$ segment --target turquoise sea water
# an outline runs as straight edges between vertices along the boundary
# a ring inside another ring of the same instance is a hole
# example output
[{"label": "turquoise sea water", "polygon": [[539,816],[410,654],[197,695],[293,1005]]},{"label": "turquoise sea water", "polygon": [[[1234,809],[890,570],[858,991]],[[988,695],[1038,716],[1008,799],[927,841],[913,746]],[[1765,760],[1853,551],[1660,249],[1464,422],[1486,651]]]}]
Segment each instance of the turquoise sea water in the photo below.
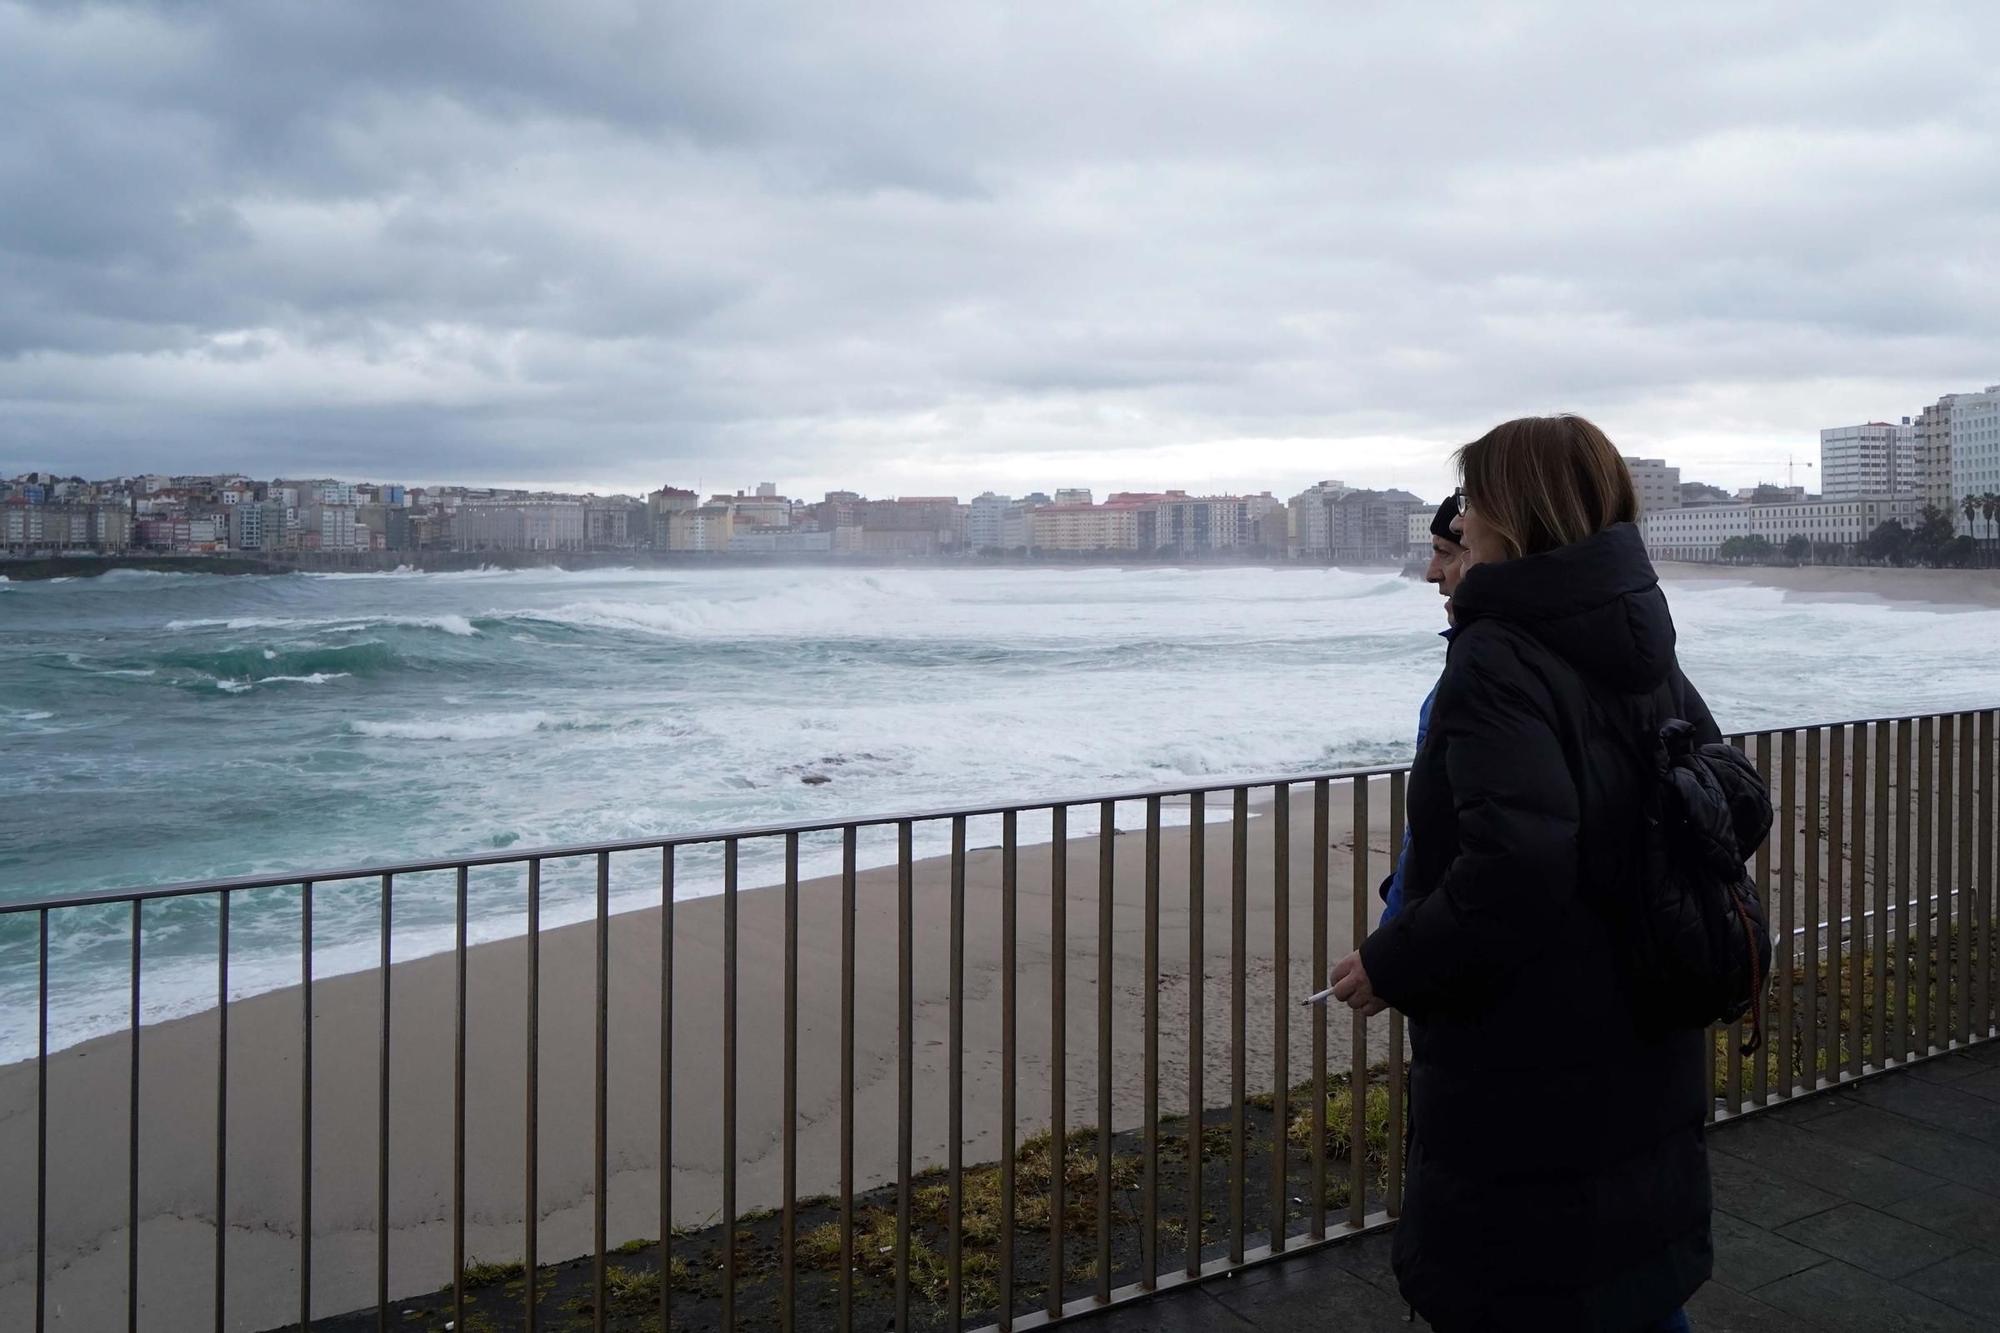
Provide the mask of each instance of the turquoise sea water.
[{"label": "turquoise sea water", "polygon": [[[1381,572],[1233,569],[860,571],[804,569],[239,577],[123,573],[61,582],[0,584],[0,897],[331,867],[1133,787],[1217,775],[1270,774],[1405,759],[1417,704],[1442,661],[1440,601],[1432,590]],[[1988,661],[2000,613],[1793,602],[1753,586],[1692,584],[1672,588],[1687,667],[1730,727],[1992,703]],[[55,1027],[65,1039],[123,1023],[130,913],[63,913],[54,929]],[[147,908],[145,1012],[187,1012],[214,996],[215,908],[196,900]],[[277,891],[238,905],[231,966],[239,993],[297,978],[296,894]],[[316,972],[367,964],[375,955],[373,885],[321,888],[315,900]],[[33,919],[0,923],[0,1056],[20,1053],[33,1030]],[[453,894],[449,877],[425,877],[399,888],[397,956],[446,946]],[[520,874],[474,876],[474,938],[520,930]],[[588,867],[551,868],[551,921],[587,910]],[[619,895],[657,897],[657,862],[619,862]],[[681,893],[714,891],[713,858],[689,858]],[[831,868],[834,845],[809,839],[806,869]],[[752,856],[745,882],[770,877],[771,864]]]}]

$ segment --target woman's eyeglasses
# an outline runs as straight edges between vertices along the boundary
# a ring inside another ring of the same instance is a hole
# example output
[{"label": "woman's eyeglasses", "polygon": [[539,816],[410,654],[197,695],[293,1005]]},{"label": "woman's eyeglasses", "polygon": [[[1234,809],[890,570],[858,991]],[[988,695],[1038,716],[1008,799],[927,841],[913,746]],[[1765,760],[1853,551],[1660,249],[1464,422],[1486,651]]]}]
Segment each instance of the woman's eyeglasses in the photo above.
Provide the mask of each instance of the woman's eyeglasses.
[{"label": "woman's eyeglasses", "polygon": [[1458,488],[1454,493],[1457,514],[1462,517],[1468,512],[1468,502],[1463,488]]}]

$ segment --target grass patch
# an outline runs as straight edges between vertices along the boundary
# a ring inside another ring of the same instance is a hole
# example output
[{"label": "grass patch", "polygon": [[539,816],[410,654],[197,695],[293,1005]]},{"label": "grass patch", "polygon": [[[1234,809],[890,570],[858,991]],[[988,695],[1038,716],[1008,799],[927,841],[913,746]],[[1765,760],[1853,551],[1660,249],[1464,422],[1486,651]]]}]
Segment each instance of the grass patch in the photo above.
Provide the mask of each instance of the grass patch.
[{"label": "grass patch", "polygon": [[518,1260],[498,1263],[488,1263],[475,1260],[465,1267],[461,1275],[461,1281],[464,1288],[469,1290],[495,1286],[525,1277],[524,1264]]}]

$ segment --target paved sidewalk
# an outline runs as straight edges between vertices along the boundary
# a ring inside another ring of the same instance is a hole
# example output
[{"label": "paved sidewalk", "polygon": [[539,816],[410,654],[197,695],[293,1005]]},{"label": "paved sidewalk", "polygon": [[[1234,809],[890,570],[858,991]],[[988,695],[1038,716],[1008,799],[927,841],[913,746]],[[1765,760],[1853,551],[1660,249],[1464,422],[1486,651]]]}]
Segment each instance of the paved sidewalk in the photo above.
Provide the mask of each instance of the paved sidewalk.
[{"label": "paved sidewalk", "polygon": [[[1716,1206],[1716,1277],[1690,1304],[1700,1333],[1791,1333],[1798,1330],[1913,1331],[2000,1330],[2000,1040],[1717,1128],[1710,1137]],[[1412,1329],[1389,1268],[1386,1233],[1169,1294],[1086,1323],[1094,1333],[1249,1329],[1407,1332]]]}]

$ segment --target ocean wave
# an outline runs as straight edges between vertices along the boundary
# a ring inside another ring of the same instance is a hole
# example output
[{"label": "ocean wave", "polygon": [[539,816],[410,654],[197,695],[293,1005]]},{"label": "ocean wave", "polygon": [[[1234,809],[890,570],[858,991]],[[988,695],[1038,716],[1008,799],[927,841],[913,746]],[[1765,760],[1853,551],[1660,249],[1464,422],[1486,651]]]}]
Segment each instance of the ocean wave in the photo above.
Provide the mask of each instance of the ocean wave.
[{"label": "ocean wave", "polygon": [[216,577],[205,573],[192,571],[151,570],[128,568],[117,568],[106,571],[98,577],[102,582],[123,582]]},{"label": "ocean wave", "polygon": [[537,621],[570,627],[680,638],[757,638],[788,637],[804,632],[878,632],[892,620],[883,613],[890,604],[921,595],[891,588],[869,578],[838,589],[821,586],[790,586],[761,596],[737,599],[695,599],[661,602],[591,599],[552,608],[494,612],[480,618]]},{"label": "ocean wave", "polygon": [[337,581],[399,579],[457,580],[501,577],[525,571],[519,571],[497,566],[481,566],[475,569],[448,571],[427,571],[408,565],[400,565],[391,570],[348,572],[306,572],[301,577],[317,581]]},{"label": "ocean wave", "polygon": [[368,738],[421,741],[470,741],[493,740],[530,735],[538,731],[577,729],[577,724],[562,722],[546,712],[533,710],[517,713],[468,715],[455,718],[414,719],[405,721],[355,720],[348,723],[351,733]]},{"label": "ocean wave", "polygon": [[372,615],[335,617],[266,617],[260,616],[182,619],[168,621],[164,628],[174,632],[219,628],[234,631],[262,629],[302,629],[341,633],[380,627],[436,630],[460,637],[476,637],[480,632],[467,617],[455,614],[443,614],[438,616]]},{"label": "ocean wave", "polygon": [[191,675],[197,682],[219,679],[247,682],[283,677],[298,678],[313,676],[378,676],[401,669],[406,663],[393,647],[379,640],[363,640],[340,644],[310,644],[280,649],[241,647],[208,652],[179,652],[159,658],[159,666],[173,673]]},{"label": "ocean wave", "polygon": [[280,683],[294,683],[320,685],[336,680],[351,677],[351,672],[315,672],[302,675],[275,675],[259,678],[252,682],[255,686]]}]

